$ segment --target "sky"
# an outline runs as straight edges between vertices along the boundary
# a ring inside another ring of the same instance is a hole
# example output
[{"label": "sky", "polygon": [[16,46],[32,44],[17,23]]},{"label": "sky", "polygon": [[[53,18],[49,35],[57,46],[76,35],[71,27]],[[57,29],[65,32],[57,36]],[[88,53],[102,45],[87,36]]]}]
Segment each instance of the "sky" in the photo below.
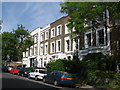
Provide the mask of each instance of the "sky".
[{"label": "sky", "polygon": [[[3,25],[2,25],[3,27],[2,32],[12,32],[14,28],[14,30],[16,30],[18,26],[18,24],[21,24],[26,27],[24,28],[30,31],[28,32],[30,32],[38,27],[42,27],[46,26],[46,25],[51,23],[64,16],[66,16],[66,14],[60,13],[60,10],[61,8],[59,4],[61,2],[2,2],[2,15]],[[0,5],[1,7],[1,3]]]}]

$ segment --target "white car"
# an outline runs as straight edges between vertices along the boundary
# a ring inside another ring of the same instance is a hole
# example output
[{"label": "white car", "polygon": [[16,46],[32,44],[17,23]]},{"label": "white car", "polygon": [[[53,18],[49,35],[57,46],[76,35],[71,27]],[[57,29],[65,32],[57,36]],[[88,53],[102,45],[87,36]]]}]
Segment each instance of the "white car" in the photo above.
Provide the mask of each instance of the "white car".
[{"label": "white car", "polygon": [[34,78],[35,80],[42,79],[43,79],[44,76],[47,75],[47,71],[44,70],[46,69],[35,69],[34,71],[29,73],[28,78],[31,79],[29,78]]}]

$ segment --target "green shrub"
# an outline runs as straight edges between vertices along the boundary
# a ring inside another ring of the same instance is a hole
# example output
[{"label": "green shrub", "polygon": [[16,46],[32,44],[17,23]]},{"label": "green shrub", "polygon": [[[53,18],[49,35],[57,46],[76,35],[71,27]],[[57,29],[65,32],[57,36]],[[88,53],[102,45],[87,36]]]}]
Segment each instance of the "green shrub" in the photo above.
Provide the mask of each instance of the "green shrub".
[{"label": "green shrub", "polygon": [[22,65],[17,65],[17,67],[22,67]]},{"label": "green shrub", "polygon": [[63,60],[62,59],[58,59],[58,60],[51,62],[49,62],[46,66],[48,72],[55,71],[53,70],[65,71],[64,64],[63,65]]},{"label": "green shrub", "polygon": [[114,76],[114,78],[119,86],[120,86],[120,73],[115,73]]}]

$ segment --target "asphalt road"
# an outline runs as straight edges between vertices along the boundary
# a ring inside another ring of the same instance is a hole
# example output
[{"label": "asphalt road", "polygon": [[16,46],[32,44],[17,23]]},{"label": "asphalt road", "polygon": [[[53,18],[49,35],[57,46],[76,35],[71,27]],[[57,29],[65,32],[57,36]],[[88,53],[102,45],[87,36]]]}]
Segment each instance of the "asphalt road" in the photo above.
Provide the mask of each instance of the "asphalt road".
[{"label": "asphalt road", "polygon": [[21,89],[19,88],[24,89],[37,89],[42,90],[46,89],[55,90],[79,90],[81,89],[71,88],[73,87],[69,87],[63,86],[65,87],[61,86],[55,86],[51,84],[43,83],[41,80],[37,81],[33,80],[35,79],[29,79],[25,77],[22,77],[17,75],[13,75],[9,73],[3,73],[1,74],[0,72],[0,75],[2,75],[2,77],[0,77],[1,80],[2,78],[2,88],[3,90],[6,89],[16,89],[17,90],[18,88]]}]

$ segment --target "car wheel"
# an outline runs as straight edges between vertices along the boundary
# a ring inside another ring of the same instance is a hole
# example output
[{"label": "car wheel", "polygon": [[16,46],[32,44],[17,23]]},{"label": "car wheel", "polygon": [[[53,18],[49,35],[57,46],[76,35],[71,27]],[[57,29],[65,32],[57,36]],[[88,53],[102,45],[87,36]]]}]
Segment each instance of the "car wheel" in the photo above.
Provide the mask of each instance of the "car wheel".
[{"label": "car wheel", "polygon": [[59,85],[58,84],[57,80],[55,80],[54,83],[55,86]]},{"label": "car wheel", "polygon": [[43,80],[44,84],[46,81],[46,79],[44,77]]},{"label": "car wheel", "polygon": [[24,74],[22,74],[22,77],[24,77]]},{"label": "car wheel", "polygon": [[35,80],[37,81],[38,80],[38,76],[35,76]]}]

